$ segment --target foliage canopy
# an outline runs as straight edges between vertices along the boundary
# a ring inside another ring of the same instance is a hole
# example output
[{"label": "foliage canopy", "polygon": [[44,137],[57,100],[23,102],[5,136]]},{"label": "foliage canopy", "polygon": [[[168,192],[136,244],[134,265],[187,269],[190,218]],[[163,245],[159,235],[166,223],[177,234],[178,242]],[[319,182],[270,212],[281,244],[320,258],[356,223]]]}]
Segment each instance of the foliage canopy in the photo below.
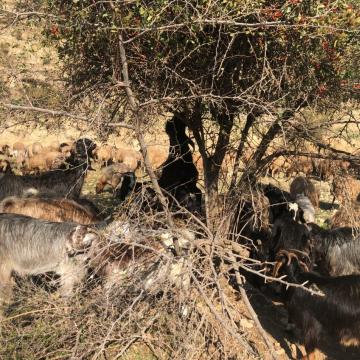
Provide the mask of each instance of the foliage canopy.
[{"label": "foliage canopy", "polygon": [[[250,172],[254,172],[264,157],[270,143],[285,130],[294,133],[291,123],[294,114],[301,108],[312,106],[332,107],[357,94],[359,40],[360,6],[356,0],[270,0],[176,1],[155,0],[150,1],[73,1],[48,0],[48,7],[59,16],[48,28],[48,34],[55,42],[64,61],[69,83],[74,93],[83,96],[101,93],[108,101],[110,119],[120,115],[119,110],[126,101],[122,85],[121,64],[119,52],[119,40],[125,45],[131,85],[144,112],[164,109],[182,112],[195,136],[204,162],[206,190],[217,192],[220,167],[229,145],[232,130],[241,128],[241,136],[236,146],[237,156],[241,156],[252,128],[261,129],[259,137],[263,139],[253,157],[255,163],[249,165]],[[206,142],[206,135],[212,122],[217,128],[211,147]],[[246,121],[239,114],[252,114]]]}]

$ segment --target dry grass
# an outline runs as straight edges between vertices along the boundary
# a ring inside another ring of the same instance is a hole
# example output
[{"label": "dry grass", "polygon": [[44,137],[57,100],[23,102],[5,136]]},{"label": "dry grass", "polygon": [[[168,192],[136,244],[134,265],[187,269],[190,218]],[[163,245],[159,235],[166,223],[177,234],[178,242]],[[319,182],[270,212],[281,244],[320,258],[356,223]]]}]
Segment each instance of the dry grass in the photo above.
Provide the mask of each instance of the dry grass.
[{"label": "dry grass", "polygon": [[[97,278],[91,277],[87,283],[73,298],[66,301],[27,280],[19,281],[15,296],[16,302],[6,309],[6,316],[0,324],[0,358],[5,359],[19,358],[24,359],[59,359],[63,358],[90,359],[115,359],[124,357],[128,359],[230,359],[234,358],[255,359],[259,357],[258,348],[250,346],[248,338],[254,335],[250,330],[253,326],[243,307],[239,305],[239,298],[229,282],[228,268],[215,274],[209,265],[212,260],[199,240],[196,252],[194,243],[191,250],[185,255],[186,265],[183,269],[183,276],[191,276],[193,281],[189,287],[184,284],[176,287],[169,277],[161,277],[152,283],[150,289],[145,287],[144,279],[148,279],[150,269],[157,268],[169,262],[177,261],[170,252],[166,254],[159,252],[155,241],[151,247],[149,241],[145,250],[148,256],[141,256],[135,251],[135,258],[127,265],[126,270],[99,283]],[[142,227],[141,234],[154,233],[152,229]],[[137,235],[131,246],[140,246]],[[265,348],[259,341],[259,348]],[[117,255],[122,258],[121,250]]]}]

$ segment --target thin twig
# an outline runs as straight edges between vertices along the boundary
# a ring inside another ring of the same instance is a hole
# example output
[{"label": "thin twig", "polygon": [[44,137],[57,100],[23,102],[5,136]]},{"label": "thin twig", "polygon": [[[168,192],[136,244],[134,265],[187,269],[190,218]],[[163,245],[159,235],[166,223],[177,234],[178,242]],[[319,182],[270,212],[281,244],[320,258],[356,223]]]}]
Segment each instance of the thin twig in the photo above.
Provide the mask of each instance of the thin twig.
[{"label": "thin twig", "polygon": [[[80,120],[88,123],[92,121],[92,119],[83,115],[79,115],[67,112],[67,111],[42,108],[33,106],[28,106],[18,105],[6,103],[1,103],[1,105],[11,110],[27,111],[32,112],[38,112],[52,115],[53,116],[61,116],[68,117]],[[131,125],[124,123],[109,123],[108,125],[110,126],[127,128],[132,130],[136,129]]]}]

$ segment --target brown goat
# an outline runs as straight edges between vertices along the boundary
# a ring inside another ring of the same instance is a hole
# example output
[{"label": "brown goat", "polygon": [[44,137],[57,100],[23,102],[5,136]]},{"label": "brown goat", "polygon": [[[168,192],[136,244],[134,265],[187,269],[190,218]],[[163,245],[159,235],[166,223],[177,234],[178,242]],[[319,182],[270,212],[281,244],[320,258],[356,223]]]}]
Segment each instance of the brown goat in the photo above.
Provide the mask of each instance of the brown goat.
[{"label": "brown goat", "polygon": [[293,180],[290,186],[290,193],[292,200],[296,200],[297,195],[302,194],[309,198],[309,199],[314,207],[317,208],[319,207],[319,193],[313,184],[310,180],[304,177],[299,176]]},{"label": "brown goat", "polygon": [[64,161],[66,157],[66,153],[59,152],[55,151],[53,151],[46,154],[44,154],[47,167],[49,170],[58,168]]},{"label": "brown goat", "polygon": [[36,156],[32,156],[25,159],[25,167],[26,171],[36,171],[34,172],[41,171],[45,171],[47,168],[45,157],[40,155],[34,155]]},{"label": "brown goat", "polygon": [[330,191],[334,198],[333,202],[337,199],[341,205],[351,204],[351,202],[355,200],[360,193],[360,180],[355,179],[350,176],[340,177],[334,177]]},{"label": "brown goat", "polygon": [[114,191],[119,184],[124,173],[131,172],[131,170],[126,164],[122,163],[118,164],[114,164],[105,168],[102,169],[102,172],[100,177],[96,185],[96,193],[101,193],[104,189],[106,185],[110,185]]},{"label": "brown goat", "polygon": [[313,169],[313,174],[319,177],[324,180],[326,180],[333,176],[337,176],[343,174],[347,174],[351,166],[350,162],[343,160],[318,159],[312,159]]},{"label": "brown goat", "polygon": [[49,152],[44,152],[28,157],[25,162],[27,171],[39,171],[52,170],[58,168],[64,161],[66,156],[62,153],[57,151],[53,151]]},{"label": "brown goat", "polygon": [[269,166],[269,169],[271,177],[273,177],[278,174],[283,173],[287,174],[288,169],[292,166],[291,165],[288,159],[282,156],[276,157],[278,158],[273,159]]},{"label": "brown goat", "polygon": [[112,162],[114,148],[113,146],[107,145],[106,144],[96,148],[95,153],[95,155],[96,159],[103,165],[104,163],[106,167],[111,160]]},{"label": "brown goat", "polygon": [[121,148],[114,148],[113,151],[113,162],[116,163],[123,163],[127,165],[131,170],[129,170],[133,172],[140,166],[141,162],[141,156],[139,152],[131,149]]},{"label": "brown goat", "polygon": [[33,156],[39,154],[43,152],[43,146],[38,142],[36,142],[28,146],[28,154],[29,156]]},{"label": "brown goat", "polygon": [[293,175],[297,175],[300,173],[302,173],[307,176],[308,175],[312,174],[313,170],[313,165],[312,160],[305,156],[294,156],[289,158],[288,159],[288,160],[290,164],[287,168],[286,171],[286,176],[289,177]]},{"label": "brown goat", "polygon": [[[231,151],[226,153],[222,162],[221,167],[222,178],[226,181],[228,176],[232,171],[234,166],[236,155],[233,151]],[[193,155],[193,161],[196,168],[200,174],[204,174],[204,167],[202,158],[200,153],[198,152],[194,152]]]},{"label": "brown goat", "polygon": [[162,165],[166,160],[168,156],[168,148],[158,145],[153,145],[148,147],[148,149],[147,153],[150,160],[151,166],[152,164],[153,169],[156,169]]},{"label": "brown goat", "polygon": [[60,147],[59,141],[55,140],[51,142],[48,146],[49,150],[54,151],[59,151],[59,147]]},{"label": "brown goat", "polygon": [[26,162],[26,158],[27,159],[24,153],[22,152],[21,152],[17,154],[15,158],[15,166],[18,170],[22,169]]},{"label": "brown goat", "polygon": [[15,142],[13,145],[13,151],[15,154],[16,156],[17,152],[21,151],[25,152],[26,148],[26,146],[21,142]]},{"label": "brown goat", "polygon": [[101,220],[97,214],[93,213],[87,208],[70,199],[35,198],[28,198],[8,197],[0,202],[0,213],[10,213],[29,216],[34,218],[57,222],[73,222],[85,225],[97,223]]}]

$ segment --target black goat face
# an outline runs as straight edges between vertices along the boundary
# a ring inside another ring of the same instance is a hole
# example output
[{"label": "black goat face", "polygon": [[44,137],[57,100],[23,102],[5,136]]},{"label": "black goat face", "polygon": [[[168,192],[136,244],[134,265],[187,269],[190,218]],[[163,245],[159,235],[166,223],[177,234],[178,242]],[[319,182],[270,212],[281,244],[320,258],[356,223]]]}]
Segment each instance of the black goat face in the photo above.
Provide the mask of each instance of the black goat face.
[{"label": "black goat face", "polygon": [[191,141],[186,134],[185,130],[186,126],[179,114],[175,114],[172,119],[167,121],[165,129],[168,136],[169,136],[171,146],[172,145],[182,145],[186,143],[187,144]]},{"label": "black goat face", "polygon": [[94,157],[93,152],[96,148],[96,144],[91,140],[87,138],[81,138],[76,141],[74,145],[74,155],[79,158],[88,158],[86,157],[92,158]]},{"label": "black goat face", "polygon": [[122,179],[121,183],[117,186],[114,192],[114,197],[122,201],[124,201],[126,198],[130,193],[130,192],[134,190],[136,183],[136,177],[134,173],[132,172],[127,172],[122,175]]}]

